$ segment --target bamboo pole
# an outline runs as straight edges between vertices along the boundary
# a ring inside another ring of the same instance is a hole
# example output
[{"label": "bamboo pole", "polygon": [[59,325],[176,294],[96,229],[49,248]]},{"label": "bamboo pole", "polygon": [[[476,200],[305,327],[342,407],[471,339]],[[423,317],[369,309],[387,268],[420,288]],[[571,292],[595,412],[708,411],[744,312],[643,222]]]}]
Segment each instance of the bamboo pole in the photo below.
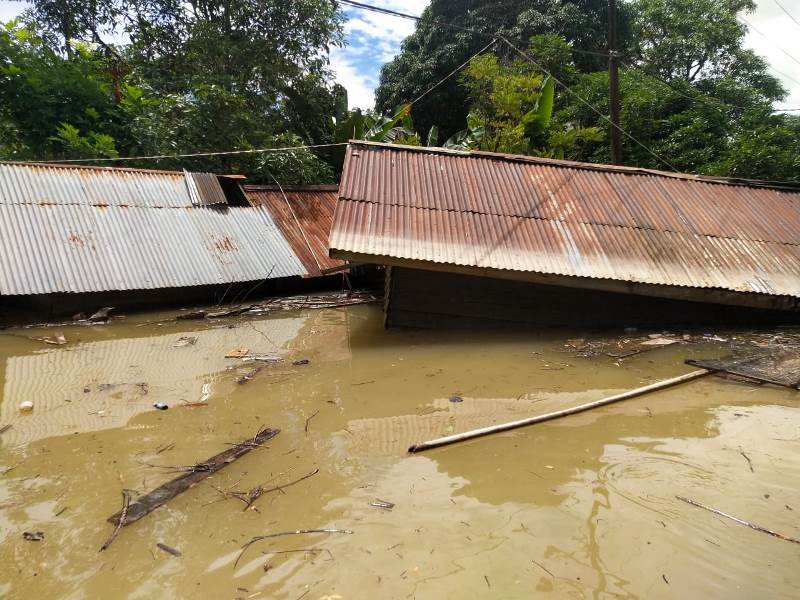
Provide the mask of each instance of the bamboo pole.
[{"label": "bamboo pole", "polygon": [[563,417],[586,411],[603,406],[690,381],[708,375],[713,372],[704,368],[683,375],[661,381],[615,395],[580,405],[540,415],[506,423],[486,427],[451,435],[412,445],[408,450],[410,454],[471,439]]}]

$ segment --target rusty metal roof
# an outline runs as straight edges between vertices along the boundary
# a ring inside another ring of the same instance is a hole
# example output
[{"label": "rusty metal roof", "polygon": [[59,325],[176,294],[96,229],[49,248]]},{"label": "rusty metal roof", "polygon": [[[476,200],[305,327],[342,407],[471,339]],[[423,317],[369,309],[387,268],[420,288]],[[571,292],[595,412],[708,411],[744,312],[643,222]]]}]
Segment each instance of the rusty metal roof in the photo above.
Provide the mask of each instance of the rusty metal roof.
[{"label": "rusty metal roof", "polygon": [[[282,234],[268,210],[262,207],[241,207],[218,203],[213,206],[193,206],[184,173],[4,163],[0,165],[0,295],[147,289],[215,284],[307,275],[306,270]],[[203,177],[201,196],[213,199],[215,176]]]},{"label": "rusty metal roof", "polygon": [[649,170],[485,153],[464,153],[428,148],[393,146],[360,142],[349,145],[330,242],[330,254],[343,258],[387,257],[471,267],[675,286],[697,287],[800,297],[800,191],[765,184],[667,173]]},{"label": "rusty metal roof", "polygon": [[337,199],[338,185],[297,186],[283,186],[282,190],[278,186],[248,185],[244,187],[248,199],[253,205],[266,207],[310,275],[316,276],[344,267],[344,261],[328,257],[328,239]]}]

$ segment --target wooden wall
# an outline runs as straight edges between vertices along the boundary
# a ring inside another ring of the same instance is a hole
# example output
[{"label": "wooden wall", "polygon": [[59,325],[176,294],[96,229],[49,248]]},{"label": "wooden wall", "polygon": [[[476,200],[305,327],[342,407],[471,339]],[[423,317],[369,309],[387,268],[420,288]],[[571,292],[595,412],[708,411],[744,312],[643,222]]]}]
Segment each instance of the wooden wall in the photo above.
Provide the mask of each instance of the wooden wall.
[{"label": "wooden wall", "polygon": [[798,314],[600,291],[560,287],[514,281],[397,267],[389,267],[387,271],[385,306],[385,326],[391,327],[446,328],[516,328],[520,326],[541,327],[651,327],[662,328],[679,326],[730,325],[746,327],[761,324],[797,323],[800,319]]}]

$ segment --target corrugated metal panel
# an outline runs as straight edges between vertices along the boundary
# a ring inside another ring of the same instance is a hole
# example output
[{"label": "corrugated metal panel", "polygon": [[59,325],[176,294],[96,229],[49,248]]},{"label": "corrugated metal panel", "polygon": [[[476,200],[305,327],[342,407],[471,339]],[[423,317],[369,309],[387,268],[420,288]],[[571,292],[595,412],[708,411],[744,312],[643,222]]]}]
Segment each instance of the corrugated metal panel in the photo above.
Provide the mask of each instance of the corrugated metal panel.
[{"label": "corrugated metal panel", "polygon": [[709,288],[800,297],[800,191],[713,181],[693,177],[503,155],[453,153],[428,149],[358,143],[349,146],[330,241],[330,250],[476,267],[668,285]]},{"label": "corrugated metal panel", "polygon": [[206,206],[218,204],[225,204],[227,201],[223,190],[216,175],[209,173],[193,173],[184,171],[187,188],[193,205],[198,206]]},{"label": "corrugated metal panel", "polygon": [[338,186],[284,186],[283,192],[276,186],[245,186],[245,193],[252,204],[266,207],[310,275],[318,276],[327,270],[342,268],[345,262],[328,257],[329,236],[337,199]]},{"label": "corrugated metal panel", "polygon": [[216,175],[208,173],[157,171],[49,164],[0,163],[0,204],[81,205],[107,206],[166,207],[182,207],[225,203],[226,199]]},{"label": "corrugated metal panel", "polygon": [[107,206],[0,204],[0,295],[144,289],[201,285],[305,275],[305,269],[281,234],[267,210],[259,207],[193,208],[154,208]]}]

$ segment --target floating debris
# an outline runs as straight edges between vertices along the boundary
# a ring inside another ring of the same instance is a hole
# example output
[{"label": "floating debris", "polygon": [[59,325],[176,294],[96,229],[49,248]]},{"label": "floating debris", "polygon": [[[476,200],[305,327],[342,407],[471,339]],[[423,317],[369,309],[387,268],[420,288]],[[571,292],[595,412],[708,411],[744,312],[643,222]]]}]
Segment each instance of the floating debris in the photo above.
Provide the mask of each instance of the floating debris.
[{"label": "floating debris", "polygon": [[161,542],[157,542],[156,546],[163,551],[173,556],[178,557],[182,556],[182,553],[178,550],[167,545]]},{"label": "floating debris", "polygon": [[37,337],[33,339],[40,341],[46,344],[53,345],[63,345],[67,344],[67,340],[63,333],[59,332],[54,336],[47,336]]},{"label": "floating debris", "polygon": [[370,502],[370,506],[383,509],[389,511],[391,511],[395,506],[395,504],[391,502],[385,501],[376,498],[374,502]]},{"label": "floating debris", "polygon": [[296,310],[334,308],[358,304],[375,302],[379,299],[369,291],[349,291],[344,292],[269,298],[260,302],[241,306],[237,306],[222,310],[208,310],[202,309],[176,315],[177,320],[196,320],[231,317],[242,315],[262,315],[277,312]]},{"label": "floating debris", "polygon": [[195,345],[198,339],[196,336],[181,336],[172,347],[177,348]]},{"label": "floating debris", "polygon": [[192,465],[184,469],[186,473],[162,485],[143,496],[130,506],[127,512],[121,511],[108,518],[109,522],[121,527],[126,526],[140,519],[178,495],[252,450],[280,433],[279,429],[264,428],[260,430],[251,438],[247,439],[212,457],[203,462]]},{"label": "floating debris", "polygon": [[242,385],[248,382],[254,378],[257,373],[261,371],[261,367],[256,367],[246,372],[236,379],[238,384]]},{"label": "floating debris", "polygon": [[283,359],[281,357],[273,355],[250,355],[242,357],[242,362],[254,362],[277,363],[282,362]]}]

